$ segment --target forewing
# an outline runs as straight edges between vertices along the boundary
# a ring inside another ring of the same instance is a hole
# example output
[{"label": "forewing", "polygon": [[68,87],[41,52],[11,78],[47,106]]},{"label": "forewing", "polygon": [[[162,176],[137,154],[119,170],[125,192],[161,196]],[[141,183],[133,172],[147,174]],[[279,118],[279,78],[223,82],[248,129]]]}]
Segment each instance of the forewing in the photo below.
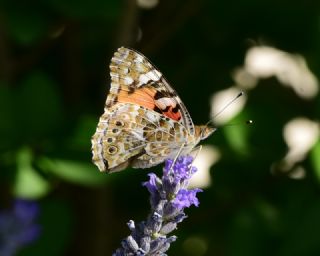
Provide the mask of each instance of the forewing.
[{"label": "forewing", "polygon": [[155,111],[162,114],[167,117],[178,122],[187,128],[190,134],[194,135],[194,126],[191,117],[182,101],[157,68],[143,55],[131,49],[121,47],[115,53],[111,61],[110,67],[111,83],[110,91],[106,101],[105,111],[117,103],[131,103],[139,105]]}]

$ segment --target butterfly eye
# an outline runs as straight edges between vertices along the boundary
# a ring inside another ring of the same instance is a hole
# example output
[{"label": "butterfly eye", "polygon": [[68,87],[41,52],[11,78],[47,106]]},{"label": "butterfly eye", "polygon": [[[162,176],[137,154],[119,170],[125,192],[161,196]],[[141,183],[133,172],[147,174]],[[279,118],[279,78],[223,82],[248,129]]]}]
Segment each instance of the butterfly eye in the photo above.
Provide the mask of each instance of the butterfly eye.
[{"label": "butterfly eye", "polygon": [[109,146],[107,150],[110,155],[111,155],[115,154],[118,150],[119,149],[115,146]]},{"label": "butterfly eye", "polygon": [[119,120],[117,121],[116,121],[115,125],[119,127],[120,127],[124,126],[124,122]]}]

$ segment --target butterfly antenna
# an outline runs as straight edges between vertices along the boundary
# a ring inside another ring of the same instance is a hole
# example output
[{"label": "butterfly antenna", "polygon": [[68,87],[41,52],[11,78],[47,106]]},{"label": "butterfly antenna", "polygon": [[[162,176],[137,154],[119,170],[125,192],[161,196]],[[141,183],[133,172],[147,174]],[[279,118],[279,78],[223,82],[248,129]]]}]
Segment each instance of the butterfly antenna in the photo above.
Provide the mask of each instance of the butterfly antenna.
[{"label": "butterfly antenna", "polygon": [[247,120],[243,122],[233,123],[224,125],[223,127],[228,127],[232,126],[241,125],[246,124],[244,125],[249,125],[253,124],[253,120],[249,119],[251,120]]},{"label": "butterfly antenna", "polygon": [[240,97],[244,95],[244,93],[242,90],[240,93],[229,102],[219,111],[212,117],[213,119],[217,117],[219,115],[234,102]]},{"label": "butterfly antenna", "polygon": [[214,119],[218,116],[226,109],[232,104],[239,98],[244,95],[244,93],[242,90],[240,93],[229,102],[221,109],[215,114],[214,115],[211,120],[209,120],[206,124],[207,127],[209,124],[213,124],[213,119]]}]

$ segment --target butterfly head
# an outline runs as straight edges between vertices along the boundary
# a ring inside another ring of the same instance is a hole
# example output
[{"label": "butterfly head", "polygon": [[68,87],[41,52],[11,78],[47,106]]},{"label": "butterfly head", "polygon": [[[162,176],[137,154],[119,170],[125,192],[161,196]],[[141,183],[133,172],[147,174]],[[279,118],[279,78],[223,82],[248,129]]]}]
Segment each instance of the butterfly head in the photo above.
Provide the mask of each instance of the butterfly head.
[{"label": "butterfly head", "polygon": [[198,139],[199,137],[199,140],[203,140],[210,136],[212,133],[216,131],[216,128],[206,125],[200,125],[195,127],[195,134]]}]

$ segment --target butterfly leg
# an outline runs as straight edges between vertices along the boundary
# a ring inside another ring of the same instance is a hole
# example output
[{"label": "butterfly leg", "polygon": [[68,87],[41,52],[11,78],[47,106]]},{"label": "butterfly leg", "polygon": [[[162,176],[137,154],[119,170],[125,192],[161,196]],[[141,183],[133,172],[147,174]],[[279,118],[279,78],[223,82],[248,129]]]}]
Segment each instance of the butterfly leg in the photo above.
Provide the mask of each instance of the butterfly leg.
[{"label": "butterfly leg", "polygon": [[202,149],[202,145],[200,145],[196,147],[191,151],[190,155],[191,154],[195,153],[194,154],[193,161],[192,160],[191,166],[192,166],[197,157],[200,153]]},{"label": "butterfly leg", "polygon": [[188,170],[190,173],[194,162],[200,153],[202,149],[202,145],[200,145],[196,147],[190,152],[190,156],[191,155],[193,156],[193,160],[189,167],[189,170]]}]

